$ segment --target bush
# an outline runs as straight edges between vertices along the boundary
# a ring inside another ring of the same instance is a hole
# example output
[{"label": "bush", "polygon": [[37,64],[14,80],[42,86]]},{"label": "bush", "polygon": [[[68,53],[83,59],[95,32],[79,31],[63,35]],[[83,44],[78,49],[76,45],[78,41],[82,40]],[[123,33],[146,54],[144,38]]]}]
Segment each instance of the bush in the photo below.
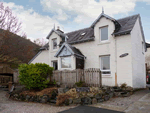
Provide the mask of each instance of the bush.
[{"label": "bush", "polygon": [[85,86],[85,82],[84,81],[80,81],[75,83],[77,86],[78,87],[84,87]]},{"label": "bush", "polygon": [[23,86],[24,84],[26,88],[31,89],[41,89],[46,88],[48,83],[49,83],[49,80],[47,80],[48,75],[52,76],[53,67],[51,67],[48,65],[44,63],[43,64],[41,63],[37,63],[35,64],[28,64],[30,65],[25,64],[21,64],[19,67],[19,81]]}]

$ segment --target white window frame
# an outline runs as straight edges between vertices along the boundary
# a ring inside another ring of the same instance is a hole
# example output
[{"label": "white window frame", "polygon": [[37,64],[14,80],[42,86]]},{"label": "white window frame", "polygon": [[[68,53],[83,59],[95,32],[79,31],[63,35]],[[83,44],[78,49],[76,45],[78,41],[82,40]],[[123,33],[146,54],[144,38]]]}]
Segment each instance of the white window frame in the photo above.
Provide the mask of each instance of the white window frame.
[{"label": "white window frame", "polygon": [[[110,69],[108,70],[103,70],[102,67],[102,59],[100,58],[107,56],[109,56],[110,59],[110,55],[104,55],[99,57],[100,61],[100,68],[101,72],[109,71],[110,73],[110,74],[103,74],[101,75],[108,76],[106,75],[110,76],[111,74],[111,67],[110,65]],[[111,62],[110,64],[111,65]]]},{"label": "white window frame", "polygon": [[[109,40],[109,36],[108,34],[108,39],[106,40],[101,40],[101,29],[107,27],[108,29],[108,26],[104,26],[99,28],[99,33],[100,43],[103,42],[108,42]],[[108,31],[108,33],[109,33],[109,32]]]},{"label": "white window frame", "polygon": [[54,41],[55,39],[57,43],[57,38],[53,38],[52,41],[52,50],[57,50],[57,45],[55,49],[54,48]]},{"label": "white window frame", "polygon": [[[61,57],[60,60],[60,65],[61,69],[67,69],[65,70],[69,69],[72,69],[72,60],[71,56],[65,56],[67,57]],[[62,68],[62,58],[66,58],[69,57],[71,60],[71,67],[69,68]]]}]

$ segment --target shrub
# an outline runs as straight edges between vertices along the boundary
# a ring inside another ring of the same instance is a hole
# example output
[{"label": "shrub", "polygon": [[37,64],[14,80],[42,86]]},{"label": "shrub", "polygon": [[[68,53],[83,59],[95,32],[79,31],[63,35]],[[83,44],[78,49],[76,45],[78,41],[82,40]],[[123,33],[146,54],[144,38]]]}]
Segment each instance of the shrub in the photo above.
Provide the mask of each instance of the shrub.
[{"label": "shrub", "polygon": [[76,87],[81,87],[85,86],[85,82],[84,81],[81,81],[74,83],[78,86]]},{"label": "shrub", "polygon": [[19,67],[19,81],[23,86],[24,84],[26,88],[31,89],[41,89],[46,88],[49,81],[50,80],[45,79],[49,76],[48,75],[52,76],[53,67],[48,67],[50,66],[44,63],[43,64],[41,63],[37,63],[35,64],[28,64],[30,65],[25,64],[21,64]]},{"label": "shrub", "polygon": [[124,83],[122,84],[121,84],[120,88],[126,88],[128,86],[126,85],[128,84]]}]

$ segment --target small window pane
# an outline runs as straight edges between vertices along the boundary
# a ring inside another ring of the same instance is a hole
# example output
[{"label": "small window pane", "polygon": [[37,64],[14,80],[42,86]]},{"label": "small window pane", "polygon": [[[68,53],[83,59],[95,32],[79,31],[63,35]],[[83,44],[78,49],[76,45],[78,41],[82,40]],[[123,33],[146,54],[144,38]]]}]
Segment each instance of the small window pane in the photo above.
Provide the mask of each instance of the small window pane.
[{"label": "small window pane", "polygon": [[101,57],[102,66],[102,70],[110,70],[110,56],[103,56],[105,57]]},{"label": "small window pane", "polygon": [[57,39],[53,39],[53,49],[57,49]]},{"label": "small window pane", "polygon": [[100,34],[101,32],[101,41],[108,40],[108,27],[105,27],[100,29],[101,30]]},{"label": "small window pane", "polygon": [[61,59],[61,68],[71,68],[71,57],[64,57],[62,58]]},{"label": "small window pane", "polygon": [[57,70],[58,68],[58,66],[57,61],[53,61],[52,63],[53,63],[54,70]]}]

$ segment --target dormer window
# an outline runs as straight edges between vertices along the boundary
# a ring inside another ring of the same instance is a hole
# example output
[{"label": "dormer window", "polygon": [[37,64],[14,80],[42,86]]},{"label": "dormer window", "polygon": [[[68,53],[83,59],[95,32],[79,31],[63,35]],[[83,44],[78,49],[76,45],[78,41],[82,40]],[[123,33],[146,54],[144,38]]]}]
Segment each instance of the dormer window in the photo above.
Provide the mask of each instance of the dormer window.
[{"label": "dormer window", "polygon": [[108,26],[100,28],[100,42],[105,41],[109,40],[108,39]]},{"label": "dormer window", "polygon": [[53,45],[53,49],[57,49],[57,39],[56,38],[52,40]]}]

